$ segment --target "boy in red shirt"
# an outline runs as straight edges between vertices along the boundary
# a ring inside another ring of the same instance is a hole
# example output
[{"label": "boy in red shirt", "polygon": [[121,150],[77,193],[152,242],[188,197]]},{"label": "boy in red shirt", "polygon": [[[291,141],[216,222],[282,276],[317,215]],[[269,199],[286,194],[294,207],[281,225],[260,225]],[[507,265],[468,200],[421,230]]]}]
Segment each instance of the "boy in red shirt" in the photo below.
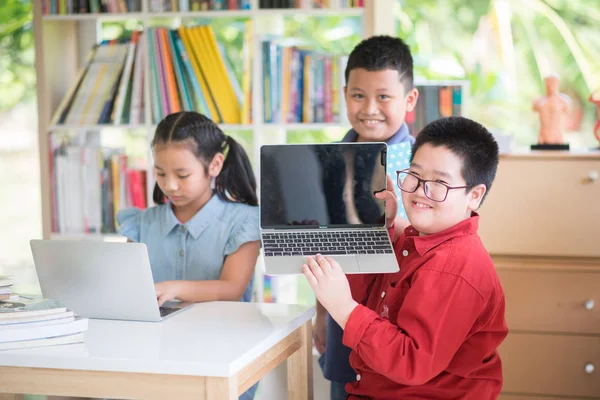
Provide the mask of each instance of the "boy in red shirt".
[{"label": "boy in red shirt", "polygon": [[[411,224],[393,244],[401,271],[391,274],[345,275],[337,263],[328,257],[309,257],[303,271],[318,299],[344,330],[343,343],[352,349],[350,362],[356,373],[356,381],[345,385],[351,399],[463,399],[484,400],[497,398],[502,386],[502,368],[497,348],[507,335],[504,294],[492,262],[477,233],[479,216],[476,211],[491,187],[498,166],[498,146],[490,133],[480,124],[462,117],[451,117],[437,120],[427,125],[418,136],[414,145],[409,169],[397,172],[404,207]],[[397,202],[392,186],[377,196],[385,201],[388,227],[392,235]]]}]

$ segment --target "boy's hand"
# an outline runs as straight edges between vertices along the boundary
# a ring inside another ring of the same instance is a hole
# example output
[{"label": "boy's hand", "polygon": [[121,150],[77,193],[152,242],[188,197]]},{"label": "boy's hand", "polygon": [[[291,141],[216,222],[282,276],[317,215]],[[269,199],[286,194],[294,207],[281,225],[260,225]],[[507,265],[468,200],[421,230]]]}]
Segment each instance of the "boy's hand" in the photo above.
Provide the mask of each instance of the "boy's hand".
[{"label": "boy's hand", "polygon": [[155,284],[155,289],[159,307],[163,305],[166,301],[171,301],[177,298],[179,291],[179,281],[166,281],[160,282]]},{"label": "boy's hand", "polygon": [[386,190],[379,192],[375,194],[376,198],[380,199],[385,201],[386,224],[386,228],[390,228],[394,222],[398,211],[398,199],[395,193],[394,185],[393,181],[389,175],[386,175]]},{"label": "boy's hand", "polygon": [[358,304],[352,298],[349,284],[347,279],[339,264],[334,260],[328,257],[317,255],[315,258],[311,257],[307,257],[307,264],[302,265],[302,270],[315,294],[320,303],[327,309],[329,313],[343,329],[351,313]]}]

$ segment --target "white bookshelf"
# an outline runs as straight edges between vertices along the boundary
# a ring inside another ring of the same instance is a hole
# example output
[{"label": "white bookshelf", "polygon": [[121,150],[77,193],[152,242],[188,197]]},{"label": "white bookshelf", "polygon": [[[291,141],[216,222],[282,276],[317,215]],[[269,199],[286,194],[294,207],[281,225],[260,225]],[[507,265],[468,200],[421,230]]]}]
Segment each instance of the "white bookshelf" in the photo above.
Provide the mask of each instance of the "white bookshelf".
[{"label": "white bookshelf", "polygon": [[[145,124],[107,125],[51,125],[52,118],[59,105],[74,83],[78,72],[83,67],[89,50],[101,40],[102,23],[106,21],[118,21],[135,20],[143,27],[155,26],[160,19],[177,23],[199,18],[231,18],[240,17],[249,19],[254,26],[252,71],[252,124],[222,124],[222,129],[233,134],[244,131],[251,131],[253,147],[250,151],[258,175],[258,159],[260,148],[263,144],[285,142],[288,130],[319,130],[338,127],[346,128],[347,124],[294,123],[290,124],[263,123],[261,40],[267,34],[278,34],[277,29],[283,25],[285,16],[303,15],[309,17],[344,16],[362,18],[362,38],[377,34],[394,34],[393,0],[365,0],[365,8],[303,9],[258,9],[258,0],[252,0],[250,10],[233,10],[190,12],[149,12],[148,0],[142,0],[142,11],[138,12],[111,14],[42,15],[42,0],[34,0],[33,20],[36,60],[38,107],[38,120],[41,178],[43,237],[55,239],[73,238],[86,239],[113,239],[115,235],[58,234],[52,232],[52,198],[49,156],[49,137],[55,133],[115,130],[145,135],[148,146],[148,160],[151,160],[150,143],[156,125],[151,118],[151,107],[145,106]],[[150,105],[150,82],[149,63],[145,62],[144,81],[145,104]],[[154,182],[148,172],[147,195],[150,201]],[[142,46],[147,46],[145,39]]]}]

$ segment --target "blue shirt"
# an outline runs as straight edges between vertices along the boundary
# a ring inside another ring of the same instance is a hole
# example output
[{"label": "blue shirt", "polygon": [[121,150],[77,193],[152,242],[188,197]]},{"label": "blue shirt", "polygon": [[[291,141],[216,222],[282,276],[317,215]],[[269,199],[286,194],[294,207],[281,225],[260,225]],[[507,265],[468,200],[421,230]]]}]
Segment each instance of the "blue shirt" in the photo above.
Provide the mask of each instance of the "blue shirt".
[{"label": "blue shirt", "polygon": [[[326,347],[325,352],[319,359],[319,363],[323,371],[324,377],[329,380],[337,382],[352,382],[356,380],[356,373],[351,367],[349,361],[349,357],[351,349],[342,344],[343,330],[328,314],[327,320],[326,333]],[[415,138],[410,135],[407,125],[404,123],[396,133],[388,140],[387,169],[388,173],[392,178],[395,183],[396,180],[395,171],[408,168],[411,153]],[[355,142],[359,135],[352,129],[345,136],[341,142]],[[401,202],[399,202],[398,216],[406,217],[406,213]],[[396,188],[399,197],[401,192]]]},{"label": "blue shirt", "polygon": [[[261,240],[258,220],[259,212],[258,207],[239,203],[234,203],[223,200],[218,195],[214,195],[186,224],[181,224],[175,216],[169,203],[142,210],[134,208],[119,211],[116,217],[119,227],[119,233],[127,237],[132,241],[145,243],[148,249],[154,282],[160,282],[170,280],[219,280],[225,257],[237,251],[240,246],[247,242]],[[248,302],[252,299],[252,280],[240,300]]]}]

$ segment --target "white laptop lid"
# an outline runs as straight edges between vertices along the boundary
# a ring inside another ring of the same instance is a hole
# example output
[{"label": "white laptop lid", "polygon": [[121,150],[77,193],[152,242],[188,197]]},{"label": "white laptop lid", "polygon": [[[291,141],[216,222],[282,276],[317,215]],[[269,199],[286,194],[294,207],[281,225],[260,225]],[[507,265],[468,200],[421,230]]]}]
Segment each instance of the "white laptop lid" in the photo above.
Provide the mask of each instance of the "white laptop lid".
[{"label": "white laptop lid", "polygon": [[131,243],[92,241],[54,240],[31,240],[30,244],[43,297],[56,299],[81,316],[92,318],[116,319],[146,321],[161,321],[146,245],[142,243]]},{"label": "white laptop lid", "polygon": [[[261,146],[261,188],[260,209],[261,229],[295,229],[356,228],[383,227],[385,223],[385,203],[375,197],[375,193],[386,189],[386,163],[387,145],[383,143],[334,143],[330,144],[269,145]],[[352,181],[351,185],[344,184]]]}]

